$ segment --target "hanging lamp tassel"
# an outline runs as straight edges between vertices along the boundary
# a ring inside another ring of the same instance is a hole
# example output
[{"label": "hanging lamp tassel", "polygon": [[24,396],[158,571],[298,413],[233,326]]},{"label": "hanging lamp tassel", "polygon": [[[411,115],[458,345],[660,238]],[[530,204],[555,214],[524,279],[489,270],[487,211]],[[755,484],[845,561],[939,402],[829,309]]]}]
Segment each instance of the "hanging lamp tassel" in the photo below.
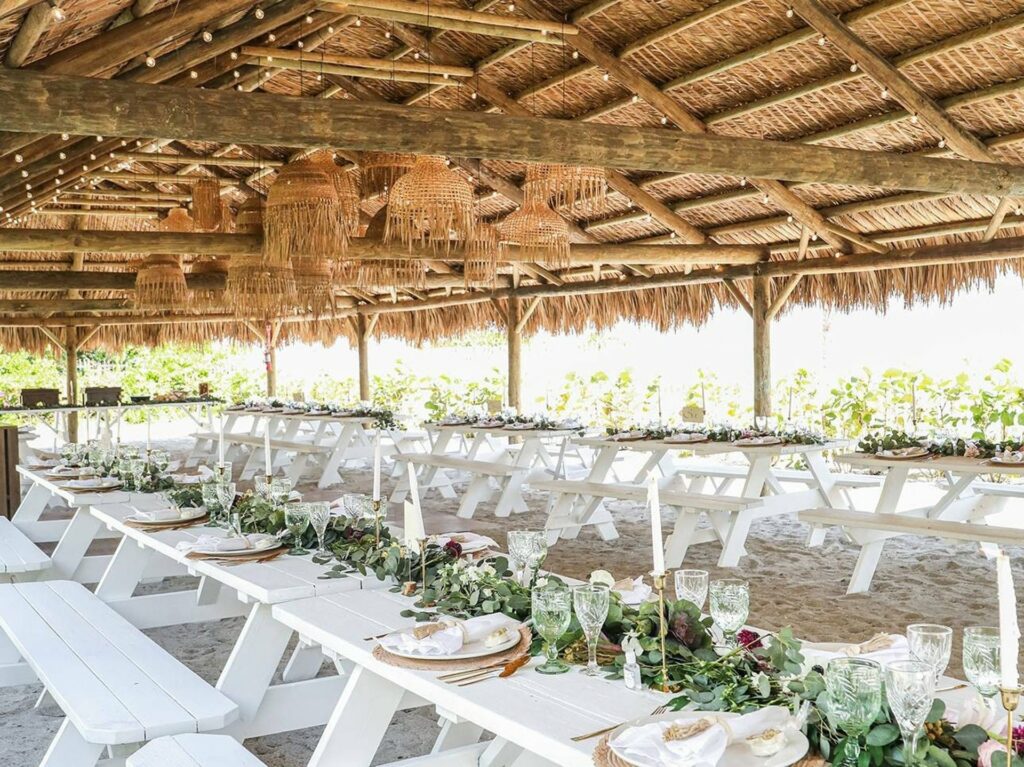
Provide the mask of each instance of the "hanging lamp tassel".
[{"label": "hanging lamp tassel", "polygon": [[214,231],[220,227],[222,220],[222,209],[220,193],[220,185],[217,179],[211,178],[204,178],[195,182],[192,186],[192,211],[196,229],[204,231]]},{"label": "hanging lamp tassel", "polygon": [[479,224],[466,246],[463,270],[466,286],[495,286],[497,273],[497,264],[501,249],[499,232],[493,224]]}]

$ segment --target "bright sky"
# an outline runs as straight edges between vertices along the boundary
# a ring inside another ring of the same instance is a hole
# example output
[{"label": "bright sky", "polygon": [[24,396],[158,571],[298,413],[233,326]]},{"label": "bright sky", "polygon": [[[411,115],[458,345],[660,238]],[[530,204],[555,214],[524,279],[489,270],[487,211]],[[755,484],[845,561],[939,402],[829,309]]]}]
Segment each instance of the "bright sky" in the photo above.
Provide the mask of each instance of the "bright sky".
[{"label": "bright sky", "polygon": [[[886,315],[865,311],[832,315],[817,309],[803,309],[784,315],[772,328],[773,377],[776,381],[802,366],[810,370],[819,381],[829,383],[866,366],[879,371],[893,366],[943,376],[964,370],[984,371],[1004,357],[1024,368],[1024,348],[1016,345],[1024,288],[1019,277],[1002,278],[993,293],[974,291],[958,295],[950,306],[919,305],[910,310],[895,304]],[[751,324],[744,312],[722,312],[701,328],[688,327],[668,335],[625,322],[602,335],[560,336],[539,335],[524,344],[524,401],[533,402],[557,391],[567,371],[587,374],[601,370],[612,376],[628,367],[640,384],[661,374],[666,398],[694,383],[696,368],[716,371],[720,382],[749,391],[752,374]],[[398,361],[413,367],[419,375],[430,377],[444,373],[463,379],[483,378],[492,368],[505,369],[504,345],[467,347],[460,345],[414,348],[393,340],[370,345],[371,372],[380,373],[391,369]],[[284,348],[277,357],[280,375],[313,379],[322,373],[338,377],[355,376],[358,358],[344,341],[326,351],[320,346],[300,346]]]}]

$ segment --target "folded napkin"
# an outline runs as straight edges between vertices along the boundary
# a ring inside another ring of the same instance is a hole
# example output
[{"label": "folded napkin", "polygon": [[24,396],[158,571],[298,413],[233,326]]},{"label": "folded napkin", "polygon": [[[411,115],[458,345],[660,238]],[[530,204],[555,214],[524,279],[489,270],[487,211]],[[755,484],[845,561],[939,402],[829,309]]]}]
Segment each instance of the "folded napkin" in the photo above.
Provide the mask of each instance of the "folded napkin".
[{"label": "folded napkin", "polygon": [[170,477],[176,484],[187,485],[199,484],[203,481],[203,477],[199,474],[171,474]]},{"label": "folded napkin", "polygon": [[255,551],[269,547],[269,543],[276,540],[273,536],[263,534],[253,533],[240,538],[236,537],[227,538],[209,535],[200,536],[193,542],[179,542],[176,547],[179,551],[188,552],[215,553],[239,551],[251,549]]},{"label": "folded napkin", "polygon": [[446,617],[437,623],[423,624],[399,633],[390,634],[380,640],[380,644],[387,650],[401,653],[428,656],[442,656],[455,654],[466,644],[484,641],[500,632],[509,632],[518,630],[519,622],[502,614],[493,614],[462,620]]},{"label": "folded napkin", "polygon": [[448,541],[454,541],[460,545],[464,551],[473,552],[488,548],[492,548],[496,549],[499,546],[495,540],[487,536],[471,532],[459,532],[448,534],[439,534],[433,537],[433,542],[440,546],[444,546]]},{"label": "folded napkin", "polygon": [[818,650],[812,646],[805,646],[805,656],[813,657],[814,661],[819,663],[838,658],[856,657],[871,660],[879,663],[883,666],[894,661],[910,658],[909,644],[905,636],[901,635],[879,634],[864,642],[843,647],[836,651]]},{"label": "folded napkin", "polygon": [[136,507],[131,506],[133,513],[133,518],[140,521],[151,522],[160,522],[177,520],[181,518],[181,510],[174,508],[166,508],[151,510],[141,510]]},{"label": "folded napkin", "polygon": [[652,592],[652,588],[644,582],[643,575],[634,579],[627,578],[619,581],[614,584],[612,590],[618,593],[624,604],[629,605],[636,605],[640,604],[648,599]]},{"label": "folded napkin", "polygon": [[716,767],[729,746],[771,729],[782,731],[789,719],[789,712],[781,707],[768,707],[740,717],[725,717],[710,715],[701,719],[686,718],[665,720],[628,728],[609,742],[617,754],[639,767]]}]

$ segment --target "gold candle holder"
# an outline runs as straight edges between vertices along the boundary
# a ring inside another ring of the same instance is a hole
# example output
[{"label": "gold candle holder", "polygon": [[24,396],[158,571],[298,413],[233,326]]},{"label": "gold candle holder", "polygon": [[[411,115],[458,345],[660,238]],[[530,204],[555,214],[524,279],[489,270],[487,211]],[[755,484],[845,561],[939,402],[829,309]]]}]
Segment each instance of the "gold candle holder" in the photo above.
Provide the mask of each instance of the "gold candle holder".
[{"label": "gold candle holder", "polygon": [[665,597],[666,573],[651,572],[651,576],[658,594],[659,610],[659,634],[661,658],[662,685],[661,690],[666,693],[670,691],[667,663],[666,647],[667,631],[667,618],[665,612]]},{"label": "gold candle holder", "polygon": [[378,499],[376,499],[371,501],[371,507],[374,513],[375,527],[375,547],[379,548],[381,541],[381,514],[382,502]]},{"label": "gold candle holder", "polygon": [[427,586],[427,574],[426,559],[427,539],[419,539],[420,558],[422,589],[422,593],[425,593]]},{"label": "gold candle holder", "polygon": [[1007,763],[1009,763],[1010,758],[1014,753],[1014,737],[1013,733],[1014,721],[1014,714],[1019,706],[1021,694],[1024,688],[1019,687],[1015,688],[1000,688],[1000,699],[1003,707],[1007,714],[1007,733],[1006,737]]},{"label": "gold candle holder", "polygon": [[[411,566],[411,558],[407,560],[407,578],[403,583],[401,592],[403,596],[412,596],[416,591],[416,582],[412,577]],[[408,556],[406,546],[399,544],[398,549],[400,558]]]}]

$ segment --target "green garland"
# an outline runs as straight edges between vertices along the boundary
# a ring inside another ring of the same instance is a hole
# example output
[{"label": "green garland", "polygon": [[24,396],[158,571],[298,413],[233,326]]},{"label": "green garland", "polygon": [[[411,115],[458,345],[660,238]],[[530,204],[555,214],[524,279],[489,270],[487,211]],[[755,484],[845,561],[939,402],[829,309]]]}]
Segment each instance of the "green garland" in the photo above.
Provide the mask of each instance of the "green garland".
[{"label": "green garland", "polygon": [[913,447],[924,447],[931,455],[946,456],[963,456],[982,459],[990,459],[1003,450],[1020,451],[1024,445],[1024,441],[1017,439],[1008,439],[1001,442],[994,442],[985,438],[969,439],[960,438],[936,440],[925,437],[916,437],[902,431],[894,430],[888,430],[881,432],[868,434],[859,441],[857,448],[859,452],[874,454],[879,452],[903,449]]},{"label": "green garland", "polygon": [[644,426],[634,425],[625,429],[607,428],[606,433],[610,436],[625,432],[641,432],[643,440],[663,440],[682,433],[704,434],[711,442],[735,442],[736,440],[760,437],[775,437],[787,444],[814,445],[825,444],[826,440],[823,435],[808,430],[792,429],[767,430],[745,429],[730,426],[704,427],[688,429],[661,424],[653,425]]}]

